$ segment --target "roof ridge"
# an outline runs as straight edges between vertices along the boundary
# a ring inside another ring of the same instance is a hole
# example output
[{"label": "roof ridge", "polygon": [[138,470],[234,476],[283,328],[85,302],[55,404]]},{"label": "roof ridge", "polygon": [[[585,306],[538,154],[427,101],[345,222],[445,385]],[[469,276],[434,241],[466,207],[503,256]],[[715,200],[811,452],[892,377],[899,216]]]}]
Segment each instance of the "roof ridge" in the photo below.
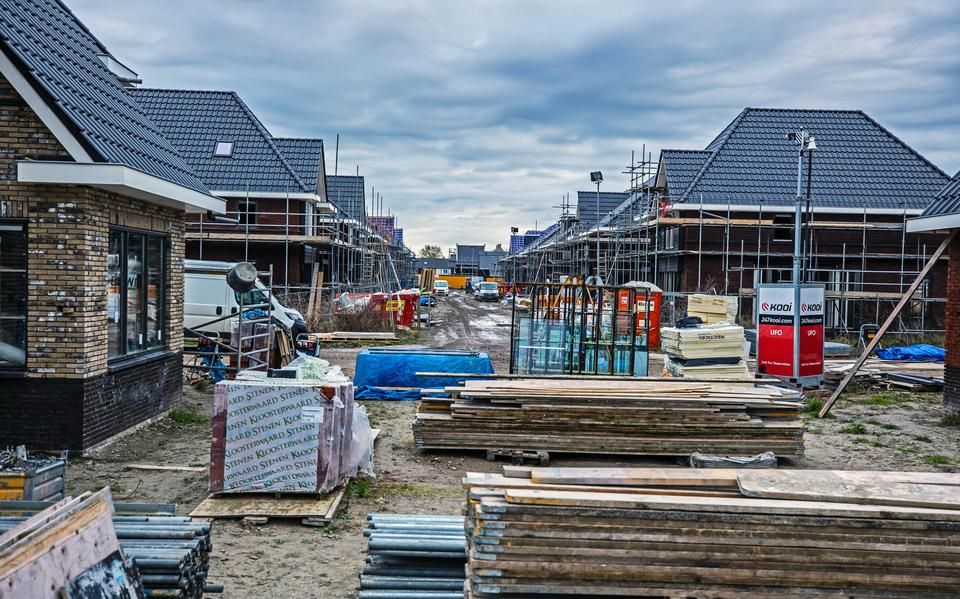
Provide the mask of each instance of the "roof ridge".
[{"label": "roof ridge", "polygon": [[857,110],[861,115],[887,135],[894,140],[899,143],[908,150],[915,156],[938,172],[949,179],[949,175],[905,142],[862,110]]},{"label": "roof ridge", "polygon": [[130,91],[135,92],[147,91],[166,92],[181,92],[212,94],[236,94],[236,92],[231,90],[219,90],[199,89],[177,88],[145,87],[141,86],[135,88],[131,88]]},{"label": "roof ridge", "polygon": [[269,146],[292,177],[300,186],[303,191],[309,193],[316,190],[310,190],[307,186],[300,178],[295,169],[291,166],[273,140],[273,136],[241,98],[236,91],[231,92],[232,96],[238,103],[241,108],[253,122],[255,126],[264,138]]},{"label": "roof ridge", "polygon": [[276,137],[275,135],[274,139],[277,140],[307,141],[316,141],[323,142],[323,138],[317,137],[291,136],[282,136]]},{"label": "roof ridge", "polygon": [[725,132],[726,135],[722,142],[714,150],[710,151],[711,155],[706,159],[701,167],[683,192],[680,198],[679,202],[685,202],[691,190],[699,181],[702,176],[716,158],[719,153],[728,142],[733,132],[749,112],[754,109],[746,106],[731,123],[727,125],[724,129],[708,146],[713,145]]}]

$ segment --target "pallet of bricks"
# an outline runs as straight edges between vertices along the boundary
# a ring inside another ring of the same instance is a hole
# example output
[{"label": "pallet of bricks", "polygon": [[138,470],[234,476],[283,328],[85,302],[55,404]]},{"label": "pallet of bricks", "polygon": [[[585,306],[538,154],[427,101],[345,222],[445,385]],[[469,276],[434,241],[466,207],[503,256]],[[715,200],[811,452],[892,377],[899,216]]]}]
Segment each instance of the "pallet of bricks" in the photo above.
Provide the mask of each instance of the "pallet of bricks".
[{"label": "pallet of bricks", "polygon": [[505,467],[505,474],[467,473],[463,484],[468,491],[466,517],[467,565],[466,597],[478,599],[556,596],[561,597],[681,597],[691,599],[806,599],[817,597],[944,599],[957,597],[960,584],[960,474],[783,470]]},{"label": "pallet of bricks", "polygon": [[703,382],[682,379],[616,380],[574,377],[541,379],[468,381],[462,386],[445,388],[443,396],[425,392],[413,428],[417,447],[423,449],[522,451],[601,454],[686,456],[696,452],[726,456],[740,456],[771,452],[783,457],[802,457],[804,427],[799,417],[803,397],[796,391],[746,382]]}]

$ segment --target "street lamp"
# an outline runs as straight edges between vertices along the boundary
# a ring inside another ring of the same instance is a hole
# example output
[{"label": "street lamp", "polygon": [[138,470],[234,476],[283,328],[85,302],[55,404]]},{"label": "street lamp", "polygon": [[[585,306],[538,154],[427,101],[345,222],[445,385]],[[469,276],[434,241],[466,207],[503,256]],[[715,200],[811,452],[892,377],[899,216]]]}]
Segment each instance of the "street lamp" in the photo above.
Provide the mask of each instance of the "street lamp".
[{"label": "street lamp", "polygon": [[793,369],[795,378],[799,380],[800,360],[800,334],[801,268],[802,263],[801,250],[801,219],[804,202],[802,190],[802,178],[803,156],[806,151],[808,158],[808,181],[812,176],[809,167],[812,161],[813,152],[817,149],[815,138],[801,125],[796,132],[790,132],[786,133],[786,139],[795,143],[798,147],[797,179],[795,205],[794,242],[793,271],[793,289],[794,301],[793,305],[794,317],[794,360]]},{"label": "street lamp", "polygon": [[600,272],[600,195],[600,185],[603,180],[602,171],[594,171],[590,173],[590,180],[596,183],[597,187],[596,200],[596,225],[597,229],[596,234],[596,264],[594,276],[595,276],[599,282]]}]

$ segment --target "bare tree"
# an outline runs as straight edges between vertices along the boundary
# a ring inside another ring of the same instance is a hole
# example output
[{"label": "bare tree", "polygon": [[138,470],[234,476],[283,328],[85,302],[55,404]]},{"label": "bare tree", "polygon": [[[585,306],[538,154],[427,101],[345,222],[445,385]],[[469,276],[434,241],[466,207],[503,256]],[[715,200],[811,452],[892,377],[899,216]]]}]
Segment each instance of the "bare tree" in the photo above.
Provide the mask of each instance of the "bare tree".
[{"label": "bare tree", "polygon": [[443,258],[443,254],[442,250],[440,246],[427,244],[419,250],[419,256],[422,258],[437,258],[435,259]]}]

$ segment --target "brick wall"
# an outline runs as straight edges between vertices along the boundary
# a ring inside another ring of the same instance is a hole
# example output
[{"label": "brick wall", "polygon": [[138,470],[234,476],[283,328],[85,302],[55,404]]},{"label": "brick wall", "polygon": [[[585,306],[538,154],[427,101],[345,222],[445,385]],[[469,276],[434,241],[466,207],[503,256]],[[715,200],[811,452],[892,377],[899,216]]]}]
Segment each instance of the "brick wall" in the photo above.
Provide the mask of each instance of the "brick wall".
[{"label": "brick wall", "polygon": [[[0,383],[0,446],[15,443],[41,444],[45,448],[85,448],[167,409],[179,397],[182,366],[182,346],[184,221],[183,212],[93,188],[79,186],[27,184],[16,182],[16,161],[24,159],[70,160],[65,150],[4,78],[0,78],[0,217],[26,223],[28,240],[27,327],[27,363],[24,373],[6,373]],[[126,371],[108,365],[106,281],[109,232],[111,224],[163,233],[167,241],[166,312],[164,338],[169,350]]]},{"label": "brick wall", "polygon": [[944,344],[946,352],[945,367],[945,381],[944,400],[946,407],[960,411],[960,236],[954,238],[949,247],[946,317],[946,330]]}]

